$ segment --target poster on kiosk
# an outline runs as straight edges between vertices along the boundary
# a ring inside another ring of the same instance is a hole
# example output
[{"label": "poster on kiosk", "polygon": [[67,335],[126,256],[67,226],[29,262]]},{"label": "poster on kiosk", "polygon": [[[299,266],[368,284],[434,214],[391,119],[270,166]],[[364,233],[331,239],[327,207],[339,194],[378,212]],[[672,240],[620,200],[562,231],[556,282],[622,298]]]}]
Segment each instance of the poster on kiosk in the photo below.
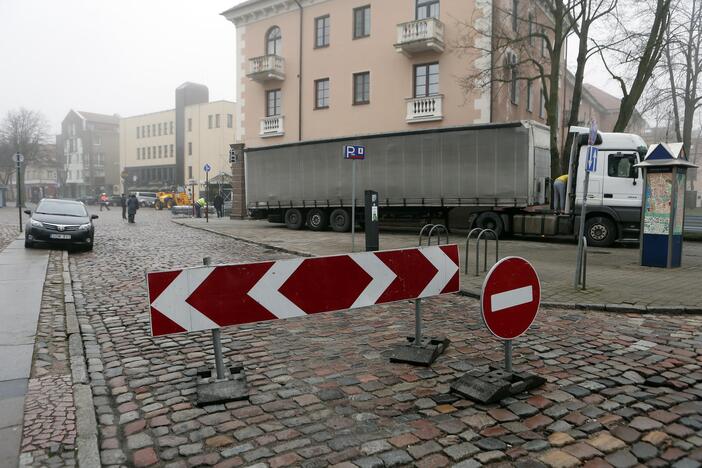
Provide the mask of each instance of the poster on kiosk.
[{"label": "poster on kiosk", "polygon": [[650,146],[644,161],[634,166],[642,169],[644,178],[640,249],[641,266],[672,268],[681,266],[683,239],[684,211],[686,175],[687,169],[697,167],[688,161],[684,152],[682,143],[658,143]]}]

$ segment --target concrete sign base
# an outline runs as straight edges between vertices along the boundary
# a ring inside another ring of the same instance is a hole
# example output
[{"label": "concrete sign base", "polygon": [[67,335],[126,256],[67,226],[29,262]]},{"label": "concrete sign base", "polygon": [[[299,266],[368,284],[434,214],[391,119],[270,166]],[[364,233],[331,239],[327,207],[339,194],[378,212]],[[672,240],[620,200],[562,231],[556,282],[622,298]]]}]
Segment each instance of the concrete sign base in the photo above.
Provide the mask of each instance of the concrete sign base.
[{"label": "concrete sign base", "polygon": [[204,368],[198,371],[197,396],[197,405],[201,406],[231,401],[244,400],[248,399],[249,393],[243,366],[238,366],[226,368],[225,379],[217,381],[215,369]]},{"label": "concrete sign base", "polygon": [[451,341],[447,337],[424,337],[419,345],[414,345],[415,337],[407,337],[408,344],[400,345],[393,349],[390,358],[390,362],[396,362],[424,366],[430,366],[446,349]]},{"label": "concrete sign base", "polygon": [[452,392],[477,402],[484,403],[492,403],[497,402],[503,399],[543,385],[547,381],[543,377],[527,373],[510,372],[490,366],[489,370],[480,372],[474,371],[468,373],[453,382],[450,387]]}]

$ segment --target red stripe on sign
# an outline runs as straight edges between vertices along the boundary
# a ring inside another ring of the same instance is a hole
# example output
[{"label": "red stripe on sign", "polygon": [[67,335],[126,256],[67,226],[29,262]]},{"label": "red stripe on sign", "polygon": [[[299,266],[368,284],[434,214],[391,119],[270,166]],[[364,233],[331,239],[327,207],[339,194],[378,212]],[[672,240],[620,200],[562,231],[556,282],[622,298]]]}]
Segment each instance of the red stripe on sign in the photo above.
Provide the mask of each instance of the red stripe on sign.
[{"label": "red stripe on sign", "polygon": [[149,300],[152,304],[156,299],[170,284],[181,272],[182,270],[173,271],[149,273],[147,277]]},{"label": "red stripe on sign", "polygon": [[278,291],[289,299],[305,312],[310,314],[334,310],[340,310],[349,308],[372,280],[371,276],[347,255],[320,258],[306,259],[302,263]]},{"label": "red stripe on sign", "polygon": [[233,325],[277,319],[278,318],[249,296],[248,292],[272,266],[274,262],[265,262],[240,265],[218,266],[207,278],[185,301],[213,321],[221,326]]},{"label": "red stripe on sign", "polygon": [[397,276],[390,285],[380,297],[376,303],[382,303],[417,297],[424,289],[434,277],[438,271],[428,259],[417,249],[407,250],[381,252],[377,252],[376,256],[388,266]]},{"label": "red stripe on sign", "polygon": [[[456,245],[445,245],[441,247],[442,251],[458,266],[460,271],[460,266],[458,246]],[[459,271],[457,271],[452,278],[443,289],[441,292],[441,294],[456,292],[460,289]]]},{"label": "red stripe on sign", "polygon": [[151,320],[152,336],[188,332],[183,328],[161,313],[153,307],[151,307]]}]

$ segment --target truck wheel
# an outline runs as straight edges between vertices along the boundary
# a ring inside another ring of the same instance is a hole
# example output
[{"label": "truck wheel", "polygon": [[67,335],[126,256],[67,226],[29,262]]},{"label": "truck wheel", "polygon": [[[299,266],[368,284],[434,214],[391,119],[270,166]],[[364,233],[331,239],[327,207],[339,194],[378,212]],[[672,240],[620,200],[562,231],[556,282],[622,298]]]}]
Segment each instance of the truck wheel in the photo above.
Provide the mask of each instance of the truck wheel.
[{"label": "truck wheel", "polygon": [[351,217],[350,213],[346,209],[338,208],[333,210],[330,217],[330,224],[332,228],[335,232],[348,232],[351,228]]},{"label": "truck wheel", "polygon": [[607,247],[613,244],[617,235],[615,223],[611,219],[604,217],[594,217],[587,219],[585,227],[585,234],[588,245],[599,247]]},{"label": "truck wheel", "polygon": [[304,223],[304,219],[300,210],[298,209],[288,209],[285,213],[285,222],[287,229],[298,230],[302,228]]},{"label": "truck wheel", "polygon": [[476,220],[476,227],[483,229],[489,229],[493,230],[496,234],[498,238],[502,237],[504,230],[504,225],[501,218],[497,213],[491,212],[482,212]]},{"label": "truck wheel", "polygon": [[322,231],[326,229],[328,225],[328,216],[326,212],[321,209],[316,208],[309,211],[307,215],[307,224],[310,229],[314,231]]}]

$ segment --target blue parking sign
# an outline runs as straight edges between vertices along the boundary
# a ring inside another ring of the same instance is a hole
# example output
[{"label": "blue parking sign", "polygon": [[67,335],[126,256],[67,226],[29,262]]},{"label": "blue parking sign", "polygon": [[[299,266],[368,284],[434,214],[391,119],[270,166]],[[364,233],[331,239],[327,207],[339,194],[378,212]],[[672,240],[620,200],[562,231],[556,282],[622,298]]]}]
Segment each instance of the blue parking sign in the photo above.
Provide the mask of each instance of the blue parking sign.
[{"label": "blue parking sign", "polygon": [[587,152],[587,159],[586,172],[597,172],[598,149],[596,147],[590,146]]},{"label": "blue parking sign", "polygon": [[365,146],[357,145],[345,145],[343,149],[344,158],[354,160],[361,160],[365,159],[366,150]]}]

